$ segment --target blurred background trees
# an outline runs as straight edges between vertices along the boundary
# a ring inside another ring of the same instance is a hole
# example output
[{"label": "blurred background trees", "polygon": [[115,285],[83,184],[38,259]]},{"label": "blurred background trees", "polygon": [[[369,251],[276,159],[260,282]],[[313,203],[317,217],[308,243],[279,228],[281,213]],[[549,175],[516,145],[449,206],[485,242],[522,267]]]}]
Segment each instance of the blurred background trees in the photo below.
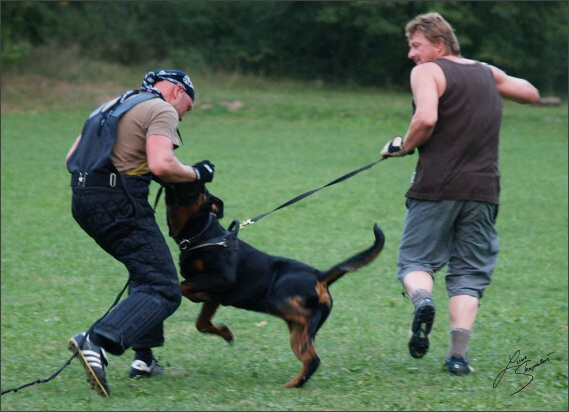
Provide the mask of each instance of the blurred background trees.
[{"label": "blurred background trees", "polygon": [[568,72],[567,2],[494,2],[490,1],[458,2],[342,1],[338,2],[302,1],[205,2],[197,1],[135,2],[73,1],[43,2],[1,2],[2,66],[8,68],[17,67],[34,48],[50,45],[58,49],[76,48],[83,57],[127,65],[154,61],[159,62],[165,59],[192,72],[202,70],[246,73],[277,79],[281,78],[320,81],[331,84],[351,84],[389,88],[407,88],[413,62],[407,59],[408,46],[404,33],[405,24],[417,14],[437,10],[454,26],[464,56],[496,65],[512,75],[527,78],[544,93],[567,94]]}]

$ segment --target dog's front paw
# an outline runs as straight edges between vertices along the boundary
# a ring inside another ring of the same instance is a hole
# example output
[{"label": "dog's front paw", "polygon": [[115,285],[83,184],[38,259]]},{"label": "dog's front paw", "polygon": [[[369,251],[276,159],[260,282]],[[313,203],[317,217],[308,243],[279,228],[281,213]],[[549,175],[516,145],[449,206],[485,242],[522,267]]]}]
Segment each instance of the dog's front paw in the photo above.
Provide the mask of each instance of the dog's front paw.
[{"label": "dog's front paw", "polygon": [[224,340],[230,344],[232,344],[234,339],[234,336],[231,330],[225,325],[219,325],[218,328],[218,333]]}]

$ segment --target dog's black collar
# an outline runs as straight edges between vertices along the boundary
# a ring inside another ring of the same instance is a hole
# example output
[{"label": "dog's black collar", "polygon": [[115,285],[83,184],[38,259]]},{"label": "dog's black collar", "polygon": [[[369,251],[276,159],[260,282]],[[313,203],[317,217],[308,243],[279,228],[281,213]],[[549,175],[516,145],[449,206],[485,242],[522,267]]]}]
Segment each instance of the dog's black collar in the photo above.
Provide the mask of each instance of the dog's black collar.
[{"label": "dog's black collar", "polygon": [[188,239],[185,238],[181,239],[175,239],[175,240],[178,244],[180,248],[180,250],[186,250],[190,248],[195,241],[201,237],[210,226],[212,222],[213,218],[212,214],[210,212],[208,222],[200,232],[194,236]]}]

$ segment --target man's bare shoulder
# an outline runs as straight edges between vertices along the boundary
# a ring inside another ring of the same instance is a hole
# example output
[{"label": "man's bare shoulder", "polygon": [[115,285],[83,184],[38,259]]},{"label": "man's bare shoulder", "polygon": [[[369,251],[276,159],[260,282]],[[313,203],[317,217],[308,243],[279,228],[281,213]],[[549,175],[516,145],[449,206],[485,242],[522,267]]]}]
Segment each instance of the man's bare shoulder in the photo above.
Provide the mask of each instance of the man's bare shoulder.
[{"label": "man's bare shoulder", "polygon": [[442,70],[438,64],[434,61],[430,61],[420,64],[416,65],[412,70],[412,72],[424,73],[428,73],[434,71],[442,71]]},{"label": "man's bare shoulder", "polygon": [[430,88],[440,97],[444,92],[446,88],[446,79],[442,68],[434,62],[425,62],[414,67],[411,72],[411,87],[414,94],[419,92],[420,88],[424,91],[425,87]]},{"label": "man's bare shoulder", "polygon": [[439,79],[444,78],[444,73],[442,69],[439,65],[432,61],[426,62],[418,65],[413,68],[411,72],[411,77],[418,79],[425,80],[429,78]]}]

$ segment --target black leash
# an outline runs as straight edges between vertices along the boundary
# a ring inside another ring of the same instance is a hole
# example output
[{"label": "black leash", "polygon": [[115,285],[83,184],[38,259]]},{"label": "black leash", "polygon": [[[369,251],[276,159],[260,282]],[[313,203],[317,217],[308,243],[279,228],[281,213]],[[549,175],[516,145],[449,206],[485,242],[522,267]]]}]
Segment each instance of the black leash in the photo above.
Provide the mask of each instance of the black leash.
[{"label": "black leash", "polygon": [[100,318],[88,329],[83,338],[81,342],[78,342],[78,348],[74,352],[71,357],[67,360],[63,366],[51,376],[45,379],[37,379],[37,380],[12,389],[1,391],[0,396],[10,392],[17,392],[20,390],[33,385],[41,383],[46,383],[52,380],[58,376],[71,362],[76,355],[78,351],[82,346],[86,338],[90,333],[98,322],[106,316],[118,303],[123,294],[127,288],[130,281],[130,275],[129,278],[121,291],[117,296],[115,300],[111,306],[104,315]]},{"label": "black leash", "polygon": [[300,195],[290,200],[276,208],[270,211],[260,215],[252,219],[248,219],[240,224],[240,229],[242,229],[247,225],[252,224],[261,219],[269,214],[299,201],[322,189],[340,182],[345,180],[357,174],[374,166],[378,163],[387,158],[388,157],[382,157],[382,158],[358,169],[346,174],[327,184],[318,188],[311,190]]}]

